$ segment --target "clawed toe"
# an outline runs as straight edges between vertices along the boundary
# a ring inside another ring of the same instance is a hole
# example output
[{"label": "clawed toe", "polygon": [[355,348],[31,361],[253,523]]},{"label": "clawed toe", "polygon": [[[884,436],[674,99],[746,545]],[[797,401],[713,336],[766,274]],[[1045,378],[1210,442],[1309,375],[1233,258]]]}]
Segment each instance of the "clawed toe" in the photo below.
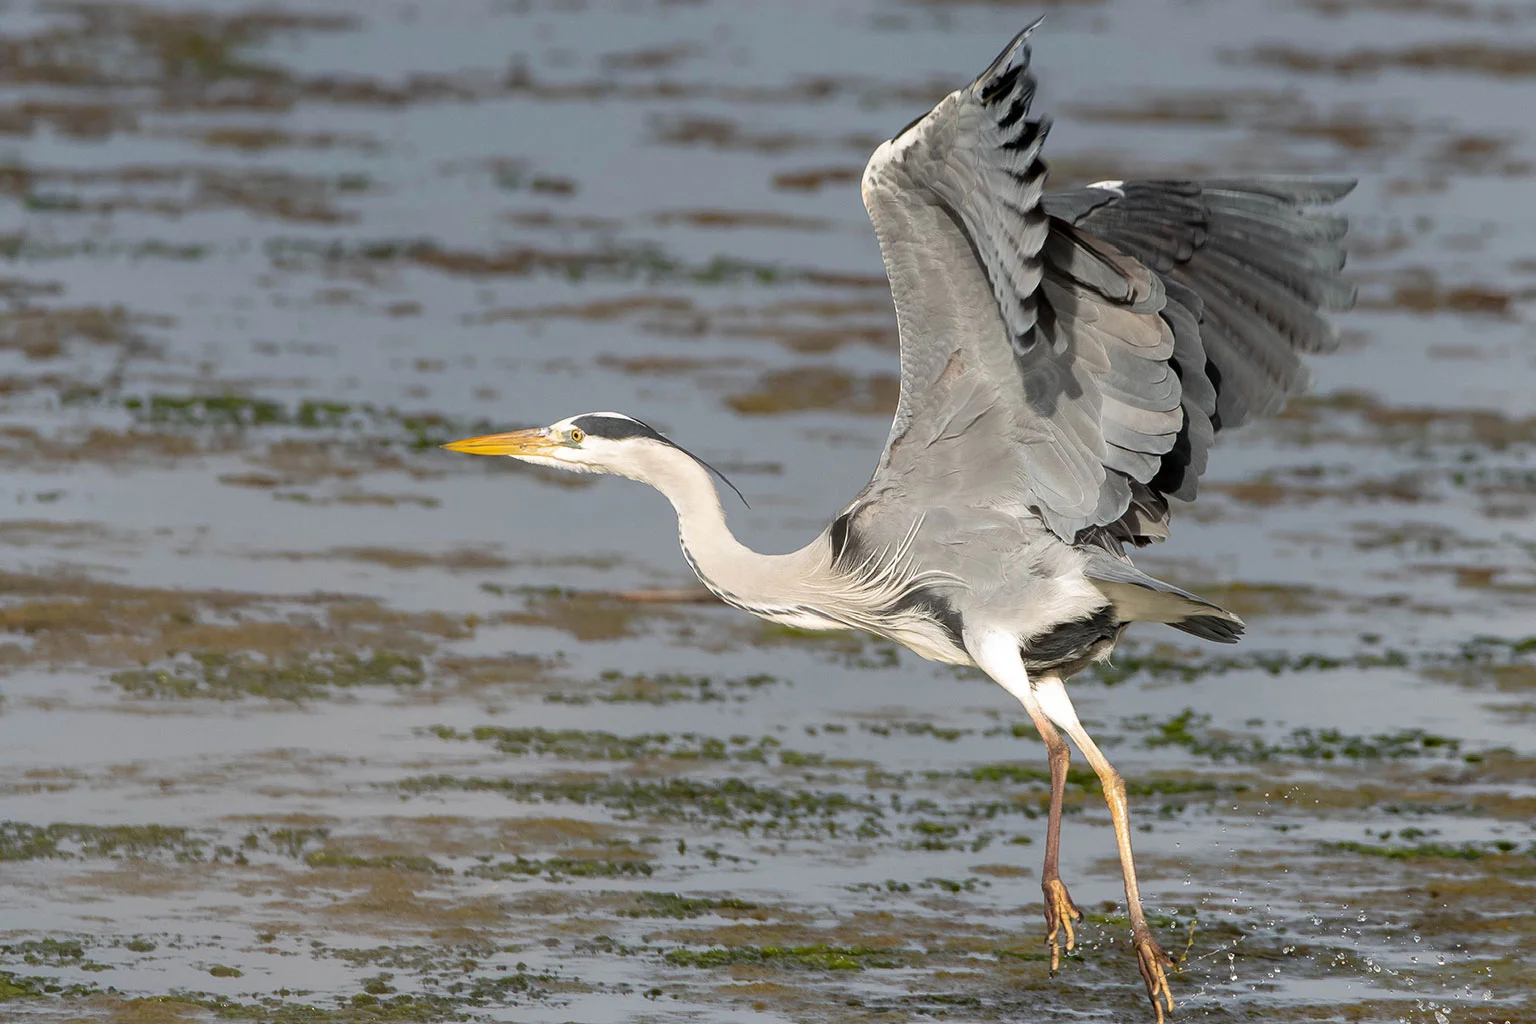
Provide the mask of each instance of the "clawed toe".
[{"label": "clawed toe", "polygon": [[1082,912],[1077,908],[1064,884],[1057,878],[1048,878],[1041,883],[1044,896],[1044,911],[1048,932],[1047,939],[1051,948],[1051,969],[1052,975],[1060,969],[1061,946],[1058,940],[1058,933],[1064,928],[1066,935],[1065,947],[1069,952],[1075,947],[1075,935],[1073,923],[1082,919]]},{"label": "clawed toe", "polygon": [[1164,969],[1173,966],[1174,962],[1162,949],[1144,926],[1135,929],[1133,940],[1138,960],[1138,965],[1156,1016],[1156,1024],[1165,1024],[1164,1003],[1168,1012],[1172,1012],[1174,1004]]}]

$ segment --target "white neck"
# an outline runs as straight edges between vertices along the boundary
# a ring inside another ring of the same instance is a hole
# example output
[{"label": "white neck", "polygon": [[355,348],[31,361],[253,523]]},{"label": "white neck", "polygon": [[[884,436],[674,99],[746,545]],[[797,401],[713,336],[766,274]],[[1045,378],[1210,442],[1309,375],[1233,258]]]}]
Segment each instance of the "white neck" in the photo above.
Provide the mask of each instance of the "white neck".
[{"label": "white neck", "polygon": [[888,560],[862,562],[856,567],[834,567],[830,535],[824,532],[799,551],[778,555],[761,555],[738,542],[728,528],[714,482],[703,467],[681,450],[658,444],[628,460],[623,473],[657,488],[668,498],[678,515],[680,543],[693,571],[709,589],[727,603],[767,619],[799,628],[817,630],[859,628],[895,639],[925,657],[960,664],[972,663],[942,624],[916,607],[905,607],[905,600],[934,577],[908,568],[901,552],[891,552]]},{"label": "white neck", "polygon": [[649,449],[631,468],[632,477],[654,487],[667,497],[677,514],[680,544],[692,570],[710,590],[728,603],[778,621],[805,620],[797,623],[818,629],[838,625],[814,616],[818,621],[812,624],[804,611],[795,613],[819,577],[831,576],[830,549],[823,536],[796,552],[779,555],[764,555],[741,544],[730,531],[713,478],[699,463],[682,451],[657,445]]}]

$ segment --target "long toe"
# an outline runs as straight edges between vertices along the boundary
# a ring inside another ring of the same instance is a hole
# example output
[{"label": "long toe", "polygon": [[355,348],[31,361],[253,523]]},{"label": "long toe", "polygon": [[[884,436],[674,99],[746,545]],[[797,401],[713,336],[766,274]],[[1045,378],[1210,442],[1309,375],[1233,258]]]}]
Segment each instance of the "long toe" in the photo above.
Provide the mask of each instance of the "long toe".
[{"label": "long toe", "polygon": [[1047,939],[1051,948],[1051,973],[1056,973],[1060,966],[1061,947],[1058,938],[1060,931],[1065,930],[1065,949],[1071,951],[1075,946],[1074,921],[1080,921],[1083,915],[1072,900],[1066,886],[1057,878],[1047,878],[1042,883],[1045,916],[1048,932]]},{"label": "long toe", "polygon": [[1157,1024],[1165,1024],[1164,1003],[1168,1012],[1172,1012],[1174,1004],[1164,968],[1173,967],[1173,960],[1166,954],[1152,937],[1149,930],[1143,925],[1135,930],[1133,940],[1138,960],[1138,965],[1154,1011]]}]

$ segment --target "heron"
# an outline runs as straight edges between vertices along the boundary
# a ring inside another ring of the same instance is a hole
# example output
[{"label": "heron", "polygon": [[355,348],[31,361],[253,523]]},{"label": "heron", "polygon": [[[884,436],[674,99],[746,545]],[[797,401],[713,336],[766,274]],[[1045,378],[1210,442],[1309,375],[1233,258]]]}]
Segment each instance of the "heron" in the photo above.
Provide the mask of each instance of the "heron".
[{"label": "heron", "polygon": [[1051,122],[1030,112],[1036,87],[1028,43],[1038,21],[1016,35],[984,71],[876,149],[861,176],[862,197],[877,236],[894,303],[900,343],[900,389],[893,423],[871,480],[813,541],[790,554],[758,554],[733,537],[707,463],[638,418],[615,412],[587,412],[545,426],[455,441],[443,447],[564,470],[627,477],[658,489],[675,509],[683,557],[701,582],[726,604],[774,622],[809,630],[862,630],[901,644],[929,660],[979,668],[1021,703],[1047,748],[1051,787],[1041,884],[1052,975],[1082,916],[1059,873],[1061,813],[1073,742],[1097,774],[1113,825],[1135,955],[1158,1024],[1175,1005],[1166,974],[1174,965],[1146,922],[1134,862],[1125,783],[1080,721],[1064,683],[1075,673],[1108,657],[1131,622],[1161,623],[1210,642],[1235,643],[1245,629],[1236,613],[1134,567],[1127,551],[1166,538],[1174,502],[1192,502],[1216,434],[1277,410],[1309,381],[1300,355],[1334,349],[1338,336],[1320,311],[1349,309],[1355,291],[1342,277],[1346,221],[1324,209],[1351,191],[1355,181],[1296,177],[1106,181],[1048,193],[1042,150]]}]

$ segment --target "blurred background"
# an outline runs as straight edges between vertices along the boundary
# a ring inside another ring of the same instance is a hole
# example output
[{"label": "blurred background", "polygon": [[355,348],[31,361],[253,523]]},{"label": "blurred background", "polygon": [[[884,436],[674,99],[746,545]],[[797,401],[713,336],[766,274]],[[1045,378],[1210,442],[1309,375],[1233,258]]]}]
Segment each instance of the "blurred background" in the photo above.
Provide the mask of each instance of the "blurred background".
[{"label": "blurred background", "polygon": [[869,637],[797,635],[709,603],[638,601],[634,592],[692,587],[664,500],[624,480],[571,477],[436,450],[451,438],[614,408],[652,422],[732,475],[753,505],[729,509],[737,533],[762,551],[797,548],[823,527],[873,470],[897,395],[895,318],[856,183],[871,149],[985,66],[1015,30],[1045,12],[1034,46],[1053,182],[1282,171],[1354,176],[1350,269],[1361,295],[1312,391],[1279,418],[1222,438],[1201,495],[1140,563],[1245,615],[1251,631],[1236,649],[1138,626],[1111,663],[1072,682],[1079,710],[1129,781],[1145,899],[1162,942],[1180,959],[1177,1019],[1536,1021],[1536,619],[1536,201],[1536,4],[1490,0],[1057,0],[1043,5],[953,0],[501,0],[144,4],[11,1],[0,8],[0,820],[0,1014],[12,1020],[555,1021],[1141,1020],[1148,1013],[1129,947],[1112,834],[1091,772],[1070,780],[1062,875],[1088,916],[1059,977],[1049,979],[1039,899],[1047,762],[1021,708],[979,674],[935,666]]}]

